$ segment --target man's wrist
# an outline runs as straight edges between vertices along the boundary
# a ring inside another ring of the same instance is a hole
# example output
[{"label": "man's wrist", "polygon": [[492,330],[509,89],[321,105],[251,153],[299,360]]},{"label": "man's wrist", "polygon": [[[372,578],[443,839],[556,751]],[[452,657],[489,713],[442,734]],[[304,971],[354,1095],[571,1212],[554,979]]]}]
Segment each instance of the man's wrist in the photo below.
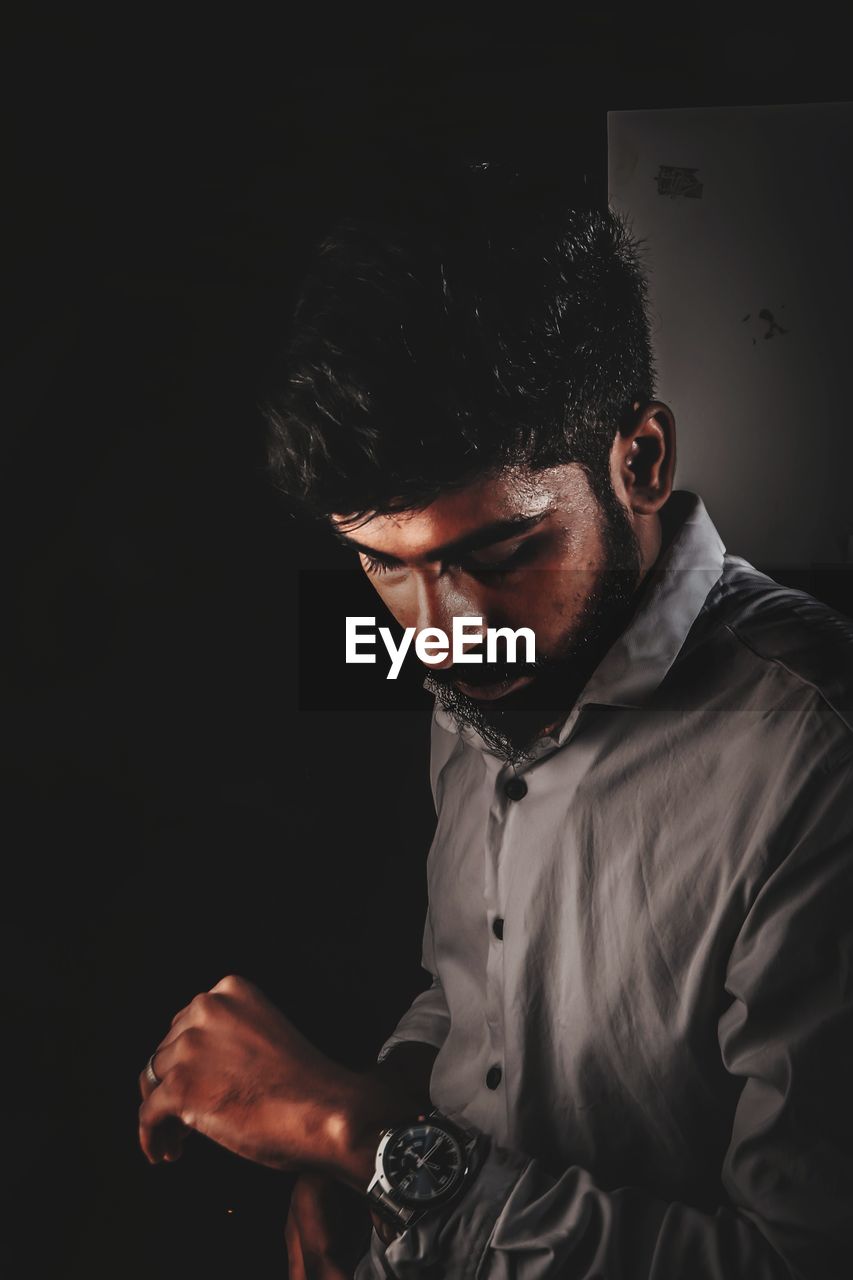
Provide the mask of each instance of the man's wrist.
[{"label": "man's wrist", "polygon": [[334,1175],[357,1191],[365,1193],[375,1170],[376,1153],[383,1130],[413,1118],[411,1100],[372,1073],[360,1075],[353,1074],[341,1106],[330,1112],[326,1126],[332,1143]]}]

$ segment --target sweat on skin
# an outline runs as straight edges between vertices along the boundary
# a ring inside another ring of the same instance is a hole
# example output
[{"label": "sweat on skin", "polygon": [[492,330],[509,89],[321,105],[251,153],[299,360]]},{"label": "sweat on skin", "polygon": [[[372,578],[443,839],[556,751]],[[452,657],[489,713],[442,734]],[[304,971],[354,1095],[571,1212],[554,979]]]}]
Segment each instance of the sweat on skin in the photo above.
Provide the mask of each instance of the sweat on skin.
[{"label": "sweat on skin", "polygon": [[[428,627],[418,631],[413,625],[404,629],[400,643],[396,644],[391,629],[382,626],[377,630],[392,661],[386,679],[397,679],[413,640],[416,655],[424,664],[435,665],[442,662],[450,655],[454,664],[475,663],[496,663],[498,659],[498,642],[503,641],[506,647],[502,659],[510,663],[516,662],[519,640],[524,639],[525,652],[521,662],[534,663],[536,647],[535,632],[525,626],[514,630],[508,627],[487,628],[485,633],[486,647],[485,659],[481,653],[467,652],[465,646],[482,642],[482,617],[453,617],[451,639],[442,628]],[[375,633],[361,628],[375,628],[376,617],[348,616],[346,620],[346,662],[374,664],[377,660],[375,652],[359,652],[360,646],[373,646],[377,642]]]}]

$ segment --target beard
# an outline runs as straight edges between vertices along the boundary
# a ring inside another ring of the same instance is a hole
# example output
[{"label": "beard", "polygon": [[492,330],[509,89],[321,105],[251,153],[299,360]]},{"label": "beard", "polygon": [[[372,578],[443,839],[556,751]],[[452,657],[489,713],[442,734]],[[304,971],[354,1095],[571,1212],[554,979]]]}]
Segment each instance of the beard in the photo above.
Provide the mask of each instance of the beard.
[{"label": "beard", "polygon": [[[641,578],[641,560],[639,544],[627,514],[607,479],[604,491],[596,494],[603,527],[604,561],[594,589],[554,655],[537,655],[533,663],[484,662],[480,665],[437,669],[429,673],[424,684],[459,726],[475,729],[488,747],[513,765],[531,757],[531,748],[544,732],[563,722],[601,659],[627,624],[636,605],[637,591]],[[469,686],[509,682],[523,674],[534,677],[529,685],[492,701],[479,700],[462,693],[453,682],[460,680]],[[553,585],[553,573],[542,570],[542,591]],[[558,577],[574,571],[554,571]]]}]

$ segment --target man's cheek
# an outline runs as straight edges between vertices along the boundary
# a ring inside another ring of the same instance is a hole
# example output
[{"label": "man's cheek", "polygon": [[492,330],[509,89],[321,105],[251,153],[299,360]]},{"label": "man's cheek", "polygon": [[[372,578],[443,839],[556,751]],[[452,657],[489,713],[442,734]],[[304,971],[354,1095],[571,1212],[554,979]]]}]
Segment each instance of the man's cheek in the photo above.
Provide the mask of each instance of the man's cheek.
[{"label": "man's cheek", "polygon": [[561,595],[554,591],[544,600],[540,601],[537,616],[537,623],[534,627],[537,638],[537,649],[545,656],[557,656],[563,647],[566,637],[574,632],[583,615],[585,596],[581,593]]}]

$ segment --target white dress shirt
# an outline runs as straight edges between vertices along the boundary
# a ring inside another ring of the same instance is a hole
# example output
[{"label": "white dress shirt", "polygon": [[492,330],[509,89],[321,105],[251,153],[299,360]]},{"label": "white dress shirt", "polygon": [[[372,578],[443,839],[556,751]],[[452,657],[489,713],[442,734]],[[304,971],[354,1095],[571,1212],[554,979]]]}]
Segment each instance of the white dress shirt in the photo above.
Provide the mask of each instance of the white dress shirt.
[{"label": "white dress shirt", "polygon": [[556,737],[541,739],[531,760],[514,769],[438,707],[433,715],[431,774],[438,823],[428,860],[429,905],[422,960],[433,981],[404,1015],[379,1056],[403,1041],[423,1041],[439,1049],[429,1088],[435,1106],[486,1135],[484,1165],[459,1199],[406,1231],[385,1250],[376,1234],[356,1276],[541,1277],[719,1280],[853,1276],[853,626],[806,595],[782,587],[728,554],[699,498],[683,491],[673,495],[666,513],[675,533],[649,578],[632,621],[602,660]]}]

